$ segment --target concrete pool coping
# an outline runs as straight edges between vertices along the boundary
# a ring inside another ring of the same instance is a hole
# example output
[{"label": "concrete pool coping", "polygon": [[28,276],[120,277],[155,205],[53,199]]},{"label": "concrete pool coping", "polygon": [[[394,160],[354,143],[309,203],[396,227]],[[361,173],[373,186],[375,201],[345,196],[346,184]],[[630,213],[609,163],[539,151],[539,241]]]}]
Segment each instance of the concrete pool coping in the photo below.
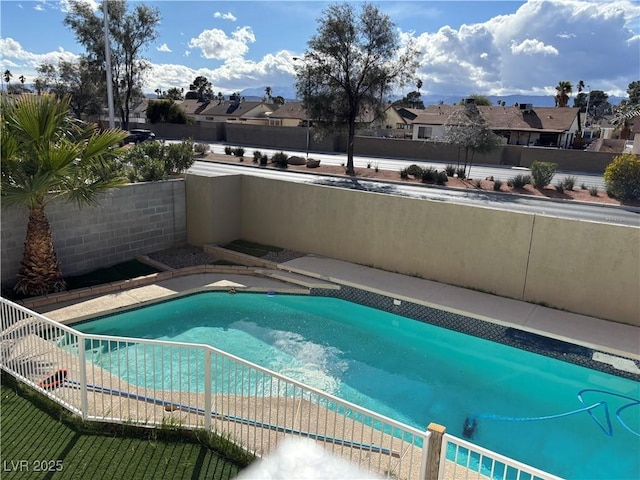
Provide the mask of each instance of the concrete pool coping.
[{"label": "concrete pool coping", "polygon": [[63,323],[75,322],[80,319],[164,298],[202,290],[227,290],[235,288],[244,291],[276,291],[284,293],[308,293],[310,288],[340,288],[335,285],[344,285],[390,297],[478,319],[507,327],[511,327],[600,351],[598,361],[611,364],[616,363],[616,369],[640,373],[637,363],[640,359],[640,328],[516,300],[368,267],[340,260],[310,254],[275,265],[276,269],[256,268],[239,274],[235,272],[207,272],[180,276],[112,293],[35,308],[38,312]]}]

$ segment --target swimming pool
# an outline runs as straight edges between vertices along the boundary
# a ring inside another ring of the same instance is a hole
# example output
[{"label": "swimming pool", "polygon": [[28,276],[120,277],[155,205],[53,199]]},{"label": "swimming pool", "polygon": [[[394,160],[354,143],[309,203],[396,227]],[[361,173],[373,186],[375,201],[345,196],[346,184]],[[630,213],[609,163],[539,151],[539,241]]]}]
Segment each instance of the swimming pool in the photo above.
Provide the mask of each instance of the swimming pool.
[{"label": "swimming pool", "polygon": [[[78,330],[91,333],[208,344],[405,423],[423,429],[430,421],[445,425],[451,434],[462,437],[465,421],[473,418],[477,423],[472,442],[565,478],[637,478],[640,471],[640,415],[638,405],[622,408],[640,397],[640,384],[634,381],[445,329],[335,298],[295,295],[235,294],[210,292],[189,296],[77,325]],[[585,389],[582,400],[588,405],[606,400],[612,425],[609,432],[603,405],[597,409],[543,421],[522,421],[527,418],[557,415],[584,408],[577,395]],[[183,379],[182,389],[201,389],[198,379]],[[126,348],[112,350],[109,355],[126,356]],[[119,365],[117,361],[100,357],[104,365]]]}]

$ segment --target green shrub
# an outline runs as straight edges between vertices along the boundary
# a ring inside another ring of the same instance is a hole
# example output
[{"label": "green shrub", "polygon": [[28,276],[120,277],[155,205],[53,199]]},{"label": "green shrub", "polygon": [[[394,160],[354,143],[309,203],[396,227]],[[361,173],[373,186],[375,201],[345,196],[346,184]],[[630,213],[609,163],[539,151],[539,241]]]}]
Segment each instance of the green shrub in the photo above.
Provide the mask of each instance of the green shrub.
[{"label": "green shrub", "polygon": [[533,179],[533,186],[536,188],[543,188],[549,184],[553,178],[556,171],[557,165],[556,163],[548,162],[544,162],[534,161],[531,166],[531,175]]},{"label": "green shrub", "polygon": [[436,183],[439,185],[445,185],[448,181],[448,177],[445,171],[440,171],[442,172],[437,172]]},{"label": "green shrub", "polygon": [[507,183],[509,187],[516,188],[522,188],[526,185],[531,183],[532,179],[530,175],[519,174],[515,176],[508,179]]},{"label": "green shrub", "polygon": [[593,187],[589,187],[589,189],[588,189],[591,196],[598,196],[599,188],[595,186],[591,186]]},{"label": "green shrub", "polygon": [[165,146],[162,151],[166,174],[182,173],[189,169],[194,164],[193,151],[193,143],[190,138],[179,143],[173,143]]},{"label": "green shrub", "polygon": [[640,199],[640,156],[629,153],[625,153],[615,157],[611,163],[606,167],[604,176],[607,192],[617,198],[627,200]]},{"label": "green shrub", "polygon": [[583,190],[587,190],[587,187],[585,183],[582,183],[580,188]]},{"label": "green shrub", "polygon": [[272,159],[271,159],[274,164],[280,168],[286,168],[288,165],[288,155],[281,151],[274,154],[273,153]]},{"label": "green shrub", "polygon": [[268,163],[269,158],[267,154],[262,154],[259,160],[260,166],[266,166]]},{"label": "green shrub", "polygon": [[225,154],[228,155],[232,155],[233,151],[232,147],[228,146],[225,146],[224,151]]},{"label": "green shrub", "polygon": [[416,164],[412,164],[406,169],[408,174],[409,175],[413,176],[415,178],[422,178],[423,170],[423,168]]},{"label": "green shrub", "polygon": [[458,175],[456,176],[460,179],[465,179],[466,177],[466,169],[463,167],[459,167],[455,169],[455,171],[454,175]]},{"label": "green shrub", "polygon": [[260,160],[262,156],[262,154],[259,150],[255,150],[253,153],[253,163],[258,163]]},{"label": "green shrub", "polygon": [[400,170],[400,175],[401,179],[408,179],[409,174],[408,172],[408,168],[404,168]]},{"label": "green shrub", "polygon": [[568,176],[563,179],[562,182],[565,189],[570,191],[574,189],[577,178],[574,176]]},{"label": "green shrub", "polygon": [[494,192],[495,191],[500,191],[503,183],[501,180],[497,179],[495,179],[493,187]]},{"label": "green shrub", "polygon": [[562,193],[564,192],[565,188],[564,182],[562,180],[558,180],[556,183],[555,188],[557,192]]},{"label": "green shrub", "polygon": [[456,172],[456,168],[454,165],[448,164],[445,166],[445,170],[444,170],[448,177],[453,177]]},{"label": "green shrub", "polygon": [[423,171],[421,179],[423,183],[433,183],[436,181],[437,177],[437,170],[432,167],[428,167],[423,170]]}]

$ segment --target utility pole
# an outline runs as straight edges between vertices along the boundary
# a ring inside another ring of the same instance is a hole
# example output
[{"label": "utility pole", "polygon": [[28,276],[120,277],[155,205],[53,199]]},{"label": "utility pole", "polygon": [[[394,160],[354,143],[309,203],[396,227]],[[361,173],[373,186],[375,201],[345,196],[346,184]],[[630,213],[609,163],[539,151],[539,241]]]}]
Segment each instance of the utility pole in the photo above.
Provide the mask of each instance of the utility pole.
[{"label": "utility pole", "polygon": [[111,59],[109,35],[109,22],[108,15],[107,0],[103,0],[103,11],[104,29],[105,51],[105,65],[107,89],[107,95],[109,118],[109,128],[114,130],[115,126],[114,109],[113,91],[112,78]]},{"label": "utility pole", "polygon": [[590,84],[585,87],[589,89],[589,93],[587,95],[587,102],[585,114],[584,126],[582,130],[582,137],[584,138],[586,129],[589,111],[590,93]]}]

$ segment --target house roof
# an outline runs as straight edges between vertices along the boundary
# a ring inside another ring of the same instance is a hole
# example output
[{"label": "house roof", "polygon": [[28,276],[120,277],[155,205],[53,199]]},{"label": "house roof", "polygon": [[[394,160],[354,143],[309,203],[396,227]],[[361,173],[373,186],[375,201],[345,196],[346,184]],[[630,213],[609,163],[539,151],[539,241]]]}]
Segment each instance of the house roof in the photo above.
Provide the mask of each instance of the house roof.
[{"label": "house roof", "polygon": [[[492,130],[543,131],[559,133],[570,130],[578,112],[577,108],[535,107],[528,111],[516,107],[488,106],[478,106],[477,109]],[[430,105],[413,120],[412,124],[439,125],[445,125],[451,121],[451,117],[464,111],[465,107],[458,105]]]},{"label": "house roof", "polygon": [[264,106],[267,111],[274,111],[275,106],[271,104],[267,104],[259,101],[251,101],[237,102],[212,100],[206,109],[200,114],[210,116],[217,116],[240,117],[245,115],[259,106]]},{"label": "house roof", "polygon": [[201,114],[203,110],[209,106],[210,102],[202,102],[198,100],[194,99],[187,99],[180,103],[180,106],[183,110],[186,115],[194,115]]},{"label": "house roof", "polygon": [[298,119],[303,120],[307,118],[307,114],[302,102],[288,102],[278,108],[270,117],[282,119],[286,118],[291,119]]}]

